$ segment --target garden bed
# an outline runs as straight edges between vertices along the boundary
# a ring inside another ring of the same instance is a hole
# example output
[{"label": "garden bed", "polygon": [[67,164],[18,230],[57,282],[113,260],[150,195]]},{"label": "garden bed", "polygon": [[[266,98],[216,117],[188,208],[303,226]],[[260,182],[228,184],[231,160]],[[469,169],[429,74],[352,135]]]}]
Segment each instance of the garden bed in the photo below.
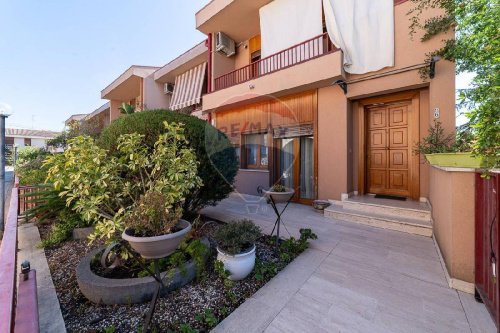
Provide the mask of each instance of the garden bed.
[{"label": "garden bed", "polygon": [[[248,298],[251,296],[296,257],[298,253],[289,253],[282,256],[274,249],[274,240],[268,236],[261,237],[257,242],[257,261],[256,269],[249,277],[242,281],[236,282],[231,286],[214,269],[216,254],[212,236],[221,224],[215,222],[207,224],[202,230],[202,236],[207,236],[213,246],[206,268],[201,278],[159,299],[152,323],[158,332],[207,332],[226,317]],[[137,332],[143,321],[143,317],[147,311],[150,303],[123,305],[98,305],[87,300],[80,291],[77,284],[75,271],[79,262],[86,254],[103,244],[96,244],[89,246],[86,241],[78,240],[71,240],[63,243],[56,247],[45,250],[63,316],[68,332]],[[47,227],[42,226],[40,231],[42,238],[47,237]]]}]

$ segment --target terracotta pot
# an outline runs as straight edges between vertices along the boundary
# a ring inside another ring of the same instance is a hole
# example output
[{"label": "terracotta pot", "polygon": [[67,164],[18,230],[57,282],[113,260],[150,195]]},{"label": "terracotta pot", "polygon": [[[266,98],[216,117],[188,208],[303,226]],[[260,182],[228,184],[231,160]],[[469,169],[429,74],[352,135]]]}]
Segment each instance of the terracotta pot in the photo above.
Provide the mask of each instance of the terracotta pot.
[{"label": "terracotta pot", "polygon": [[232,274],[227,279],[234,281],[238,281],[243,279],[247,277],[252,271],[254,269],[256,256],[256,246],[254,245],[250,250],[240,254],[231,255],[226,253],[218,247],[217,248],[218,255],[216,259],[224,263],[224,268]]},{"label": "terracotta pot", "polygon": [[271,196],[272,197],[275,203],[285,203],[289,201],[293,196],[295,192],[295,190],[287,187],[285,192],[275,192],[268,190],[263,190],[264,197],[265,197],[269,200]]},{"label": "terracotta pot", "polygon": [[144,259],[156,259],[166,257],[175,251],[182,242],[187,234],[191,229],[191,224],[187,221],[180,219],[177,225],[182,230],[172,233],[159,236],[149,237],[137,237],[129,235],[126,229],[122,234],[122,238],[127,241],[128,241],[132,248],[141,255]]}]

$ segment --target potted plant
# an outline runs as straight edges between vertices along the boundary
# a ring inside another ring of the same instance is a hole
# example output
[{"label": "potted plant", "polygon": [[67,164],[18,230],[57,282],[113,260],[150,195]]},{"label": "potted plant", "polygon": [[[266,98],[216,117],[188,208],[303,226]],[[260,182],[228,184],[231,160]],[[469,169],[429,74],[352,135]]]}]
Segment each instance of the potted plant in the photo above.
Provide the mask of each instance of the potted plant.
[{"label": "potted plant", "polygon": [[241,280],[248,276],[252,271],[255,265],[256,251],[255,241],[261,236],[261,229],[249,220],[244,219],[239,221],[233,221],[218,229],[215,235],[215,239],[217,243],[217,260],[221,261],[224,265],[225,270],[230,272],[229,279],[233,281]]},{"label": "potted plant", "polygon": [[182,214],[180,209],[169,209],[167,199],[162,193],[156,192],[149,192],[142,196],[136,205],[122,221],[125,228],[122,234],[122,238],[129,242],[130,246],[142,256],[147,259],[154,259],[166,257],[175,251],[191,229],[191,223],[180,218]]},{"label": "potted plant", "polygon": [[471,145],[474,137],[470,130],[466,129],[458,131],[456,136],[452,134],[448,135],[444,135],[444,129],[439,121],[434,121],[434,126],[430,126],[428,136],[418,143],[415,148],[415,153],[424,154],[428,162],[432,165],[447,167],[480,168],[484,164],[482,159],[474,156],[471,154],[472,147]]},{"label": "potted plant", "polygon": [[283,203],[287,202],[292,198],[295,193],[295,189],[288,188],[280,184],[276,184],[273,186],[268,190],[263,190],[264,197],[266,197],[269,201],[272,196],[273,201],[276,203]]}]

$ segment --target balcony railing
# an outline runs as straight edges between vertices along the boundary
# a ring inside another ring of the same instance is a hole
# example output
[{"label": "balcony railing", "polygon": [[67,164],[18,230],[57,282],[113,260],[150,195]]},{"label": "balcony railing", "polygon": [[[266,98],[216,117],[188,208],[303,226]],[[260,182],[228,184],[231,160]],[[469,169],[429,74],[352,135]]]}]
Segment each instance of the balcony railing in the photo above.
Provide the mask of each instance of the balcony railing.
[{"label": "balcony railing", "polygon": [[327,33],[323,34],[308,40],[272,55],[252,63],[242,68],[230,72],[215,79],[215,91],[230,87],[290,67],[322,56],[334,52],[338,50],[331,42]]}]

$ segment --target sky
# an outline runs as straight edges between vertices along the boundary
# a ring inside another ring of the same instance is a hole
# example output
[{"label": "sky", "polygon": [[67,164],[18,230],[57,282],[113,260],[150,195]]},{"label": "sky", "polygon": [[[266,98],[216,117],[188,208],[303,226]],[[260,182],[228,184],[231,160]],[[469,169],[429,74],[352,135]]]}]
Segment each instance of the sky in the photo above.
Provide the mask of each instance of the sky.
[{"label": "sky", "polygon": [[54,130],[62,130],[66,119],[73,114],[92,112],[106,102],[100,99],[100,91],[132,65],[143,65],[162,66],[207,37],[195,29],[195,13],[206,4],[209,0],[43,0],[0,0],[0,108],[8,108],[11,115],[7,120],[7,127],[30,128]]}]

